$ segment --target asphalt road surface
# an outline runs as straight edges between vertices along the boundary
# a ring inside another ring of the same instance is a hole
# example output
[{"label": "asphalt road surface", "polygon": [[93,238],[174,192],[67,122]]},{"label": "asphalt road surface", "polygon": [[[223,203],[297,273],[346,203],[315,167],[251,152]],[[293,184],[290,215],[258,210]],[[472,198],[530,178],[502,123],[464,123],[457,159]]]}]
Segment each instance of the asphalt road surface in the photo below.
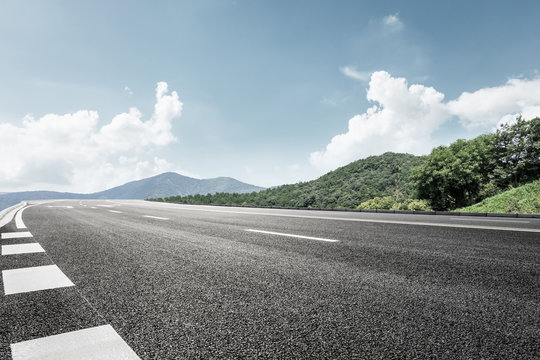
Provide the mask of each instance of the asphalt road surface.
[{"label": "asphalt road surface", "polygon": [[25,208],[21,216],[0,229],[2,250],[0,261],[3,279],[0,289],[0,359],[35,359],[72,347],[65,359],[94,359],[96,354],[119,351],[103,359],[207,359],[211,358],[338,359],[540,359],[540,219],[487,218],[258,209],[194,206],[134,201],[69,201],[46,202]]}]

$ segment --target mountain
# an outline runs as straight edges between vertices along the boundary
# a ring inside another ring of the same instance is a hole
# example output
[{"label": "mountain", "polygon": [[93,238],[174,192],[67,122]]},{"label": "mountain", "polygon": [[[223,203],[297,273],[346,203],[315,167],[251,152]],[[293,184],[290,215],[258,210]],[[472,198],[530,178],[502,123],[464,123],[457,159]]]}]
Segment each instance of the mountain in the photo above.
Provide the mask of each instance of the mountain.
[{"label": "mountain", "polygon": [[226,194],[220,193],[212,195],[174,196],[159,200],[182,203],[204,204],[220,204],[266,206],[303,207],[328,208],[356,208],[360,203],[377,196],[392,196],[398,200],[404,200],[414,196],[414,185],[409,178],[411,168],[421,165],[425,161],[425,157],[388,152],[378,156],[372,156],[351,163],[326,174],[315,180],[306,182],[272,188],[252,194]]},{"label": "mountain", "polygon": [[232,192],[243,193],[263,190],[264,188],[244,183],[232,178],[225,177],[221,177],[210,179],[196,179],[171,172],[167,172],[159,175],[136,181],[129,182],[123,185],[99,192],[88,194],[68,193],[48,191],[32,191],[7,193],[0,195],[0,210],[25,200],[71,199],[142,199],[154,197],[163,197],[177,195],[212,194],[218,192]]}]

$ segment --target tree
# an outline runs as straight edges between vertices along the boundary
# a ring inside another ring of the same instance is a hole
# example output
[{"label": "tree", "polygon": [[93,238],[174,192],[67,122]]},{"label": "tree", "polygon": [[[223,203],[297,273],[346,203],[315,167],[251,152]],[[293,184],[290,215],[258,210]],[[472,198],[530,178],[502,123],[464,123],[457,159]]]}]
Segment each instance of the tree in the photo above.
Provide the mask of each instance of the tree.
[{"label": "tree", "polygon": [[480,200],[480,195],[484,186],[489,182],[489,174],[493,172],[494,165],[492,161],[495,134],[486,134],[469,141],[461,139],[448,146],[441,146],[434,149],[428,157],[424,164],[412,170],[412,178],[415,182],[419,198],[429,200],[431,207],[436,210],[446,210],[470,205]]},{"label": "tree", "polygon": [[540,177],[540,118],[535,118],[528,121],[519,116],[514,124],[504,124],[497,130],[494,143],[496,160],[494,172],[492,178],[497,187],[504,189],[511,185],[515,186],[535,180]]}]

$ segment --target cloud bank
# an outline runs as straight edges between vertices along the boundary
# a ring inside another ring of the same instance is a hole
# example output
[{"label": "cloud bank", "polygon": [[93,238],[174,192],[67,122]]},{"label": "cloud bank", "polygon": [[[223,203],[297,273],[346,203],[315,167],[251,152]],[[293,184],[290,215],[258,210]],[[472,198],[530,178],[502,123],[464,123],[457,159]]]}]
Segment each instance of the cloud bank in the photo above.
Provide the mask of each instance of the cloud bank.
[{"label": "cloud bank", "polygon": [[98,127],[99,117],[97,112],[84,110],[62,115],[48,114],[36,119],[28,114],[19,126],[8,123],[0,123],[0,150],[3,166],[0,167],[0,188],[4,191],[14,191],[31,188],[51,189],[87,192],[96,191],[131,180],[169,170],[173,165],[163,159],[150,155],[151,151],[177,141],[172,132],[172,120],[181,116],[183,104],[174,90],[170,94],[166,82],[158,82],[156,89],[156,101],[153,114],[149,120],[143,121],[141,112],[133,107],[126,113],[117,114],[108,124]]},{"label": "cloud bank", "polygon": [[324,170],[330,170],[363,157],[388,151],[427,154],[434,145],[431,136],[444,122],[456,115],[463,127],[470,128],[493,129],[499,124],[513,120],[517,114],[523,114],[527,119],[540,115],[540,79],[527,80],[521,79],[510,79],[504,86],[485,88],[472,93],[464,92],[455,100],[444,102],[444,95],[433,88],[417,84],[409,85],[406,79],[393,77],[384,70],[372,73],[366,98],[375,104],[365,112],[349,119],[348,132],[334,136],[324,150],[310,153],[310,163]]}]

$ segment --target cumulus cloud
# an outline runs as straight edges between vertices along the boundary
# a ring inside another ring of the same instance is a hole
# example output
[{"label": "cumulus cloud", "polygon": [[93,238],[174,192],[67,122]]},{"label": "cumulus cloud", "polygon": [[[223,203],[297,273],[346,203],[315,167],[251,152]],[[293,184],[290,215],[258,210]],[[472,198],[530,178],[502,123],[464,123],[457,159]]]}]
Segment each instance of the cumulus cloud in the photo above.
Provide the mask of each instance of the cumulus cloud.
[{"label": "cumulus cloud", "polygon": [[459,117],[463,125],[469,128],[489,126],[493,126],[501,122],[508,122],[518,114],[522,114],[527,118],[531,118],[540,114],[539,108],[540,104],[540,77],[532,80],[522,79],[509,79],[505,85],[481,89],[472,93],[466,92],[462,93],[457,99],[449,102],[448,107],[449,111]]},{"label": "cumulus cloud", "polygon": [[349,120],[347,133],[334,136],[324,150],[310,153],[310,163],[322,169],[329,170],[366,156],[378,154],[388,151],[405,152],[417,154],[427,154],[435,144],[431,136],[442,124],[455,115],[465,127],[492,130],[497,124],[514,120],[516,114],[523,114],[527,119],[540,115],[540,79],[529,80],[511,79],[504,86],[481,89],[473,93],[464,93],[454,100],[444,103],[444,95],[433,88],[418,84],[408,85],[406,78],[396,78],[384,71],[380,71],[372,73],[366,98],[375,104],[364,113],[354,116]]},{"label": "cumulus cloud", "polygon": [[157,157],[147,159],[149,151],[165,146],[176,140],[172,132],[172,120],[182,114],[182,104],[175,90],[169,94],[167,83],[159,82],[156,89],[156,102],[153,115],[149,120],[143,122],[141,112],[135,108],[115,116],[108,124],[98,127],[99,117],[97,112],[84,110],[65,115],[47,114],[38,119],[29,115],[24,118],[19,126],[8,123],[0,123],[0,151],[3,155],[3,164],[0,168],[0,188],[6,191],[40,187],[44,189],[51,189],[77,191],[95,191],[130,180],[169,170],[173,166],[165,160]]},{"label": "cumulus cloud", "polygon": [[397,13],[396,14],[392,14],[387,16],[382,19],[382,21],[385,27],[392,30],[397,31],[401,30],[403,28],[403,24],[399,17]]},{"label": "cumulus cloud", "polygon": [[366,82],[370,79],[371,73],[369,72],[362,72],[357,70],[353,67],[349,66],[344,66],[346,67],[341,68],[341,72],[346,76],[353,79],[361,81]]}]

